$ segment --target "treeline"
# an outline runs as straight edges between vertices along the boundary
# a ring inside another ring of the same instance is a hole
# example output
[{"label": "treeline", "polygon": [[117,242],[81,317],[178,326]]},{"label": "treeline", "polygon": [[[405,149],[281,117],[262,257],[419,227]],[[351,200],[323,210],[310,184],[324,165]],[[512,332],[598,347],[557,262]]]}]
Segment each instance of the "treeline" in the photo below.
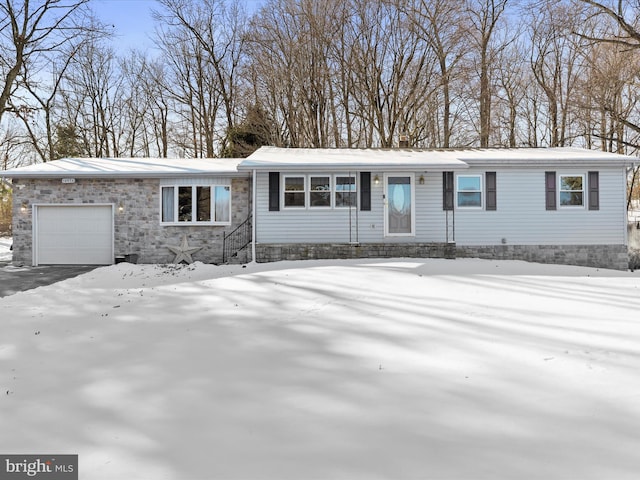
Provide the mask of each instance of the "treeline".
[{"label": "treeline", "polygon": [[66,156],[174,156],[194,157],[245,156],[262,144],[299,147],[394,147],[401,137],[418,148],[579,146],[633,154],[640,143],[639,75],[640,71],[640,9],[635,2],[566,0],[266,0],[251,14],[236,0],[157,0],[153,51],[117,52],[110,43],[110,30],[92,15],[90,0],[42,0],[38,2],[0,0],[0,158],[3,167],[50,160]]}]

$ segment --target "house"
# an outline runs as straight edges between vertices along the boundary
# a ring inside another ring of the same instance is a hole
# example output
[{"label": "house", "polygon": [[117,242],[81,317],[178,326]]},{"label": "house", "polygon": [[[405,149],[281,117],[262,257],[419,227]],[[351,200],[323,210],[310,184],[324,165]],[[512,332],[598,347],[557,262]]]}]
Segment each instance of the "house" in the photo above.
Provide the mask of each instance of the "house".
[{"label": "house", "polygon": [[251,173],[253,180],[254,258],[258,261],[313,258],[358,257],[469,257],[517,259],[547,263],[561,263],[628,269],[626,206],[626,172],[633,159],[627,156],[575,148],[432,150],[398,149],[287,149],[263,147],[239,164],[238,171]]},{"label": "house", "polygon": [[405,149],[293,149],[263,147],[246,159],[65,159],[2,172],[3,177],[12,179],[14,191],[14,262],[28,264],[108,264],[135,257],[142,263],[165,263],[177,260],[197,260],[210,263],[254,259],[259,262],[299,259],[402,257],[471,257],[513,259],[627,269],[629,262],[626,213],[626,173],[634,159],[623,155],[574,148],[429,150]]},{"label": "house", "polygon": [[75,158],[58,160],[2,172],[2,176],[13,179],[13,262],[30,265],[51,264],[111,264],[121,259],[135,259],[142,263],[170,263],[182,253],[188,259],[217,263],[223,261],[223,236],[245,222],[250,214],[250,175],[236,171],[238,160],[229,159]]}]

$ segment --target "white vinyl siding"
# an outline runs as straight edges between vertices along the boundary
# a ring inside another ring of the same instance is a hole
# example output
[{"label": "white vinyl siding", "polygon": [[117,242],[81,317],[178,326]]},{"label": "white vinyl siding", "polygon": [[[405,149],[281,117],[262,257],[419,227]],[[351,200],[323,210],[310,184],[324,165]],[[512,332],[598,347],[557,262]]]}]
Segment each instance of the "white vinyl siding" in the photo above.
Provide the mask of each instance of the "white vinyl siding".
[{"label": "white vinyl siding", "polygon": [[[562,245],[625,244],[625,226],[624,222],[625,200],[624,174],[618,168],[610,169],[589,167],[568,172],[573,176],[582,175],[587,179],[587,170],[599,170],[600,189],[600,210],[590,210],[584,207],[565,207],[550,211],[545,209],[545,169],[507,169],[497,170],[498,185],[497,196],[498,210],[493,212],[456,210],[456,244],[461,245],[498,245],[504,242],[508,245]],[[584,184],[585,198],[588,185]],[[557,170],[563,174],[566,170]]]},{"label": "white vinyl siding", "polygon": [[[508,245],[555,245],[622,244],[626,242],[624,173],[618,168],[593,168],[576,169],[576,174],[587,175],[587,171],[598,170],[600,182],[600,210],[590,211],[586,208],[567,208],[549,212],[545,208],[545,169],[503,168],[470,168],[466,173],[470,175],[482,175],[487,171],[496,171],[498,210],[492,212],[477,208],[455,209],[455,240],[458,245],[500,245],[505,240]],[[256,231],[258,243],[340,243],[355,242],[366,243],[445,242],[446,212],[442,210],[442,172],[416,173],[416,178],[424,174],[425,184],[415,183],[415,235],[408,237],[390,237],[384,235],[384,184],[381,180],[377,186],[373,181],[376,173],[372,173],[371,196],[371,211],[361,211],[355,208],[311,209],[284,209],[278,212],[268,212],[268,173],[257,173]],[[564,174],[567,169],[557,169]],[[384,174],[377,173],[382,180]],[[453,213],[449,212],[450,223]]]},{"label": "white vinyl siding", "polygon": [[[441,172],[430,174],[424,174],[425,185],[414,184],[416,210],[415,215],[415,236],[385,236],[384,191],[383,173],[379,173],[379,185],[374,182],[375,172],[371,176],[371,211],[361,211],[356,204],[352,207],[316,208],[284,208],[276,212],[268,211],[268,172],[257,172],[256,217],[256,237],[258,243],[347,243],[351,242],[370,243],[384,242],[388,243],[439,242],[445,240],[445,214],[442,210]],[[361,186],[359,185],[360,177],[358,172],[350,172],[351,176],[356,177],[357,203],[358,205]],[[348,172],[336,172],[331,179],[350,176]],[[297,176],[294,172],[285,176]],[[429,207],[420,209],[422,204]]]}]

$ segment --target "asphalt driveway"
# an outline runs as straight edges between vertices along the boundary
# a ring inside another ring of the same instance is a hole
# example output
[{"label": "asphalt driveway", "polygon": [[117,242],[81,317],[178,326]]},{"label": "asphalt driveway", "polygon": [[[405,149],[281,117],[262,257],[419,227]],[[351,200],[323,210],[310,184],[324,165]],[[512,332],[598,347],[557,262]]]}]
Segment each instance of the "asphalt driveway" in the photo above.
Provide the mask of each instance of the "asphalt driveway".
[{"label": "asphalt driveway", "polygon": [[79,265],[65,266],[39,266],[35,267],[19,266],[15,266],[5,263],[0,263],[0,297],[8,296],[23,291],[52,284],[65,279],[74,277],[97,268],[96,266]]}]

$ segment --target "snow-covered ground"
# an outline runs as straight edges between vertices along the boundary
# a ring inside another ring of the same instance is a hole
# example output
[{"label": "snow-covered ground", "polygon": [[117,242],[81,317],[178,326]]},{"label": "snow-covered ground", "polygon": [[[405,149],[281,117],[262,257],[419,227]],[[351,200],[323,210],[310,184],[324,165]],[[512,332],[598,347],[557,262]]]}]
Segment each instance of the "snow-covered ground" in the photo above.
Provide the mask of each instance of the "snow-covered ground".
[{"label": "snow-covered ground", "polygon": [[98,269],[73,279],[0,299],[0,451],[4,453],[78,453],[82,480],[127,478],[184,480],[239,479],[637,479],[640,466],[640,273],[532,264],[511,261],[394,259],[375,261],[290,262],[242,266],[193,265],[186,267],[119,264]]},{"label": "snow-covered ground", "polygon": [[12,242],[12,237],[0,237],[0,262],[10,262],[12,259],[12,253],[10,249]]}]

